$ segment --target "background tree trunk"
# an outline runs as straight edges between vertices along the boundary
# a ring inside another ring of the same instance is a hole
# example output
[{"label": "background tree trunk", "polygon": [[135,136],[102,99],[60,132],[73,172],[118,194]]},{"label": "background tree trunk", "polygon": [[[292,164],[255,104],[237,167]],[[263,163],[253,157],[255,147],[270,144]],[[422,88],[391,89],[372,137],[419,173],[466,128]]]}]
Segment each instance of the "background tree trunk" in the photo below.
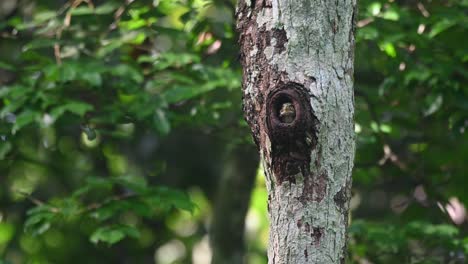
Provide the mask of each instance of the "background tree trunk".
[{"label": "background tree trunk", "polygon": [[259,163],[258,157],[253,146],[249,145],[238,145],[228,153],[223,166],[223,173],[218,186],[218,192],[214,201],[214,212],[212,225],[211,229],[210,240],[213,253],[212,262],[214,264],[222,263],[225,264],[237,264],[246,263],[245,259],[245,243],[244,238],[245,220]]},{"label": "background tree trunk", "polygon": [[269,263],[344,263],[346,252],[346,231],[352,169],[355,149],[354,136],[353,60],[354,34],[355,0],[336,1],[332,0],[315,1],[309,0],[240,0],[236,14],[240,33],[241,59],[243,66],[243,88],[245,117],[252,131],[264,165],[267,182],[269,215],[270,219]]}]

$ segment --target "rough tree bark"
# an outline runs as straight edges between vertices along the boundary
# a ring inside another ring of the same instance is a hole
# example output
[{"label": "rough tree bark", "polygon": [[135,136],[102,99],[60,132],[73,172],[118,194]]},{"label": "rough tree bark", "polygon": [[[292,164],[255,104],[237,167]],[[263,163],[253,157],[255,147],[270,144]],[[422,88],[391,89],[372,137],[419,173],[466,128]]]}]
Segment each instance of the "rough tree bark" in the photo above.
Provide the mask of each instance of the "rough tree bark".
[{"label": "rough tree bark", "polygon": [[270,263],[344,263],[346,252],[346,232],[352,169],[355,149],[353,116],[354,112],[353,79],[354,20],[356,11],[356,0],[320,0],[240,0],[236,12],[241,48],[241,62],[243,66],[243,89],[245,118],[250,126],[264,166],[267,181],[270,234],[268,254]]}]

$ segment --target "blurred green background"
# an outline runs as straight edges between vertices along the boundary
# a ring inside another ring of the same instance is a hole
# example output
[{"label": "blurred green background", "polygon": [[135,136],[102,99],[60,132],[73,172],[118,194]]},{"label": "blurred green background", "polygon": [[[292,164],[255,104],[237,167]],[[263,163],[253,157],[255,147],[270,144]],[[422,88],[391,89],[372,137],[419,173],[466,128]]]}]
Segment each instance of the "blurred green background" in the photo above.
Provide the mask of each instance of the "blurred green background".
[{"label": "blurred green background", "polygon": [[[235,197],[247,207],[245,231],[239,229],[236,235],[244,238],[247,263],[266,263],[268,232],[265,183],[248,127],[242,119],[241,102],[241,74],[235,27],[235,0],[0,0],[0,263],[209,263],[213,253],[209,244],[211,232],[218,232],[217,248],[242,247],[231,232],[223,232],[222,217],[243,219],[244,209],[226,207],[224,202]],[[468,201],[468,0],[359,0],[355,55],[355,128],[357,144],[350,217],[348,263],[466,263],[468,256],[468,225],[465,205]],[[247,186],[240,191],[222,179],[233,178]]]}]

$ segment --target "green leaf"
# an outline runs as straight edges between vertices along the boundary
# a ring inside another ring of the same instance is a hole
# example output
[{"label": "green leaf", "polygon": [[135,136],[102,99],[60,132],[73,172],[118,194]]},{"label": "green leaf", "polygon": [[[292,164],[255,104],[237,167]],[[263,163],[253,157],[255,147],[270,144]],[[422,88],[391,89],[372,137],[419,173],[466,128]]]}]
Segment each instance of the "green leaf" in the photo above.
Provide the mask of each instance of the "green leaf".
[{"label": "green leaf", "polygon": [[51,111],[51,115],[54,120],[58,119],[61,116],[67,111],[71,113],[75,114],[81,117],[83,117],[86,112],[91,111],[95,108],[91,105],[86,103],[80,102],[72,102],[56,107]]},{"label": "green leaf", "polygon": [[129,65],[125,64],[120,64],[111,68],[110,73],[113,75],[119,77],[123,77],[133,79],[136,83],[140,83],[143,82],[144,78],[142,74],[135,68]]},{"label": "green leaf", "polygon": [[374,27],[370,25],[362,28],[356,33],[357,35],[357,39],[358,41],[362,39],[367,40],[373,40],[378,38],[379,37],[379,33],[377,29]]},{"label": "green leaf", "polygon": [[109,14],[116,10],[118,6],[115,3],[109,2],[101,5],[95,8],[88,6],[82,6],[75,8],[71,10],[71,14],[72,16],[91,15],[104,15]]},{"label": "green leaf", "polygon": [[92,110],[95,108],[91,105],[86,103],[76,102],[72,102],[74,103],[69,103],[63,106],[64,108],[72,113],[82,116],[87,112]]},{"label": "green leaf", "polygon": [[94,231],[90,238],[90,241],[95,244],[102,242],[106,243],[110,245],[114,244],[122,240],[126,237],[138,238],[140,235],[139,231],[135,227],[126,225],[114,225],[108,226],[101,227]]},{"label": "green leaf", "polygon": [[163,93],[163,96],[167,103],[174,103],[190,99],[202,94],[208,92],[217,88],[216,86],[209,84],[211,83],[206,83],[208,84],[197,86],[176,86],[170,89]]},{"label": "green leaf", "polygon": [[390,9],[388,10],[387,10],[381,14],[382,18],[388,20],[394,21],[398,21],[400,16],[399,15],[397,11],[398,10]]},{"label": "green leaf", "polygon": [[10,64],[0,61],[0,68],[6,70],[14,71],[15,69],[15,67]]},{"label": "green leaf", "polygon": [[118,4],[111,2],[107,2],[103,4],[98,6],[95,10],[95,13],[100,15],[109,14],[115,11],[119,6]]},{"label": "green leaf", "polygon": [[[0,160],[4,160],[6,156],[12,149],[13,148],[11,143],[9,142],[4,142],[3,139],[0,139]],[[2,136],[4,136],[3,134]]]},{"label": "green leaf", "polygon": [[126,202],[125,200],[116,200],[112,198],[108,198],[103,201],[103,206],[100,207],[91,212],[90,212],[89,216],[94,219],[100,222],[116,217],[122,213],[128,210],[125,206]]},{"label": "green leaf", "polygon": [[386,53],[389,57],[395,58],[397,54],[396,50],[393,44],[388,42],[383,43],[379,44],[380,49]]},{"label": "green leaf", "polygon": [[5,222],[0,222],[0,247],[7,244],[13,237],[15,229],[13,224]]},{"label": "green leaf", "polygon": [[29,232],[34,235],[38,235],[42,234],[48,230],[51,226],[51,222],[55,216],[55,213],[52,212],[52,208],[48,205],[40,205],[32,209],[27,212],[28,217],[24,225],[25,232]]},{"label": "green leaf", "polygon": [[108,39],[101,41],[101,45],[98,49],[96,53],[96,54],[98,58],[102,58],[106,56],[110,53],[122,47],[123,44],[124,46],[124,41],[120,40],[122,39]]},{"label": "green leaf", "polygon": [[113,183],[110,179],[106,178],[92,177],[88,177],[87,176],[86,181],[82,187],[73,192],[72,197],[78,197],[86,194],[90,192],[91,191],[96,190],[100,192],[112,190]]},{"label": "green leaf", "polygon": [[74,64],[68,63],[64,63],[58,68],[60,81],[64,82],[71,81],[75,80],[77,77],[77,73],[81,70]]},{"label": "green leaf", "polygon": [[163,135],[167,135],[170,131],[171,128],[169,120],[167,119],[166,112],[161,109],[156,109],[154,115],[154,124],[158,132],[162,134]]},{"label": "green leaf", "polygon": [[57,17],[57,13],[53,11],[41,11],[34,15],[34,21],[39,24],[47,21],[53,18]]},{"label": "green leaf", "polygon": [[182,67],[182,66],[194,63],[198,63],[200,61],[200,57],[194,54],[186,53],[174,53],[166,52],[155,58],[145,56],[138,62],[145,62],[153,60],[154,66],[156,69],[161,70],[166,69],[169,67]]},{"label": "green leaf", "polygon": [[368,7],[368,11],[371,15],[375,16],[379,14],[381,10],[382,6],[382,4],[378,2],[375,2],[371,3]]},{"label": "green leaf", "polygon": [[48,48],[52,47],[56,44],[60,44],[60,40],[54,39],[37,38],[28,43],[23,47],[23,51],[27,51],[32,50],[43,48]]},{"label": "green leaf", "polygon": [[160,188],[156,188],[156,191],[157,195],[161,197],[161,201],[164,203],[168,203],[168,204],[173,206],[178,209],[185,210],[193,213],[194,209],[195,211],[196,206],[191,200],[189,196],[185,193],[181,191],[171,189],[164,187],[158,187]]},{"label": "green leaf", "polygon": [[81,6],[79,7],[73,8],[70,12],[71,15],[74,16],[88,15],[92,15],[95,14],[95,9],[91,7],[87,6]]},{"label": "green leaf", "polygon": [[97,72],[83,72],[85,73],[81,74],[80,78],[86,81],[91,85],[97,87],[102,85],[102,81],[101,74]]},{"label": "green leaf", "polygon": [[27,110],[17,115],[16,120],[12,128],[12,134],[14,134],[22,128],[32,123],[38,119],[40,115],[38,112],[30,111],[31,110]]},{"label": "green leaf", "polygon": [[443,103],[443,96],[439,94],[438,95],[427,97],[429,98],[425,101],[429,101],[428,104],[429,105],[424,111],[424,116],[428,116],[433,114],[438,111],[441,107]]},{"label": "green leaf", "polygon": [[144,177],[134,176],[122,176],[114,178],[114,182],[132,190],[138,193],[142,193],[146,191],[147,189],[147,183]]},{"label": "green leaf", "polygon": [[417,221],[415,221],[408,224],[408,232],[409,232],[414,235],[421,234],[428,236],[438,237],[441,238],[445,237],[446,238],[451,238],[459,234],[460,232],[457,227],[453,226],[454,225],[442,224],[436,225],[425,222]]},{"label": "green leaf", "polygon": [[431,30],[429,33],[429,38],[433,38],[439,34],[445,31],[456,24],[456,23],[457,22],[446,19],[444,19],[440,21],[433,25]]}]

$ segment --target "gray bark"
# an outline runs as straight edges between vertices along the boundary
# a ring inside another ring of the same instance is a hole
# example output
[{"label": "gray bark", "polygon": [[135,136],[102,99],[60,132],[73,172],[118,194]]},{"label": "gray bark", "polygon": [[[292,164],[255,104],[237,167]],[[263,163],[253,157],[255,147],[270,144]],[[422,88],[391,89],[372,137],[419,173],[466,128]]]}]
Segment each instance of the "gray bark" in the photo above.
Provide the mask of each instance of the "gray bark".
[{"label": "gray bark", "polygon": [[245,117],[251,129],[263,163],[267,182],[270,231],[268,255],[270,263],[344,263],[346,254],[346,229],[348,222],[348,206],[350,197],[351,177],[355,149],[353,116],[354,112],[353,79],[354,20],[356,9],[356,0],[320,0],[240,0],[236,11],[241,49],[241,62],[243,66],[243,88]]}]

